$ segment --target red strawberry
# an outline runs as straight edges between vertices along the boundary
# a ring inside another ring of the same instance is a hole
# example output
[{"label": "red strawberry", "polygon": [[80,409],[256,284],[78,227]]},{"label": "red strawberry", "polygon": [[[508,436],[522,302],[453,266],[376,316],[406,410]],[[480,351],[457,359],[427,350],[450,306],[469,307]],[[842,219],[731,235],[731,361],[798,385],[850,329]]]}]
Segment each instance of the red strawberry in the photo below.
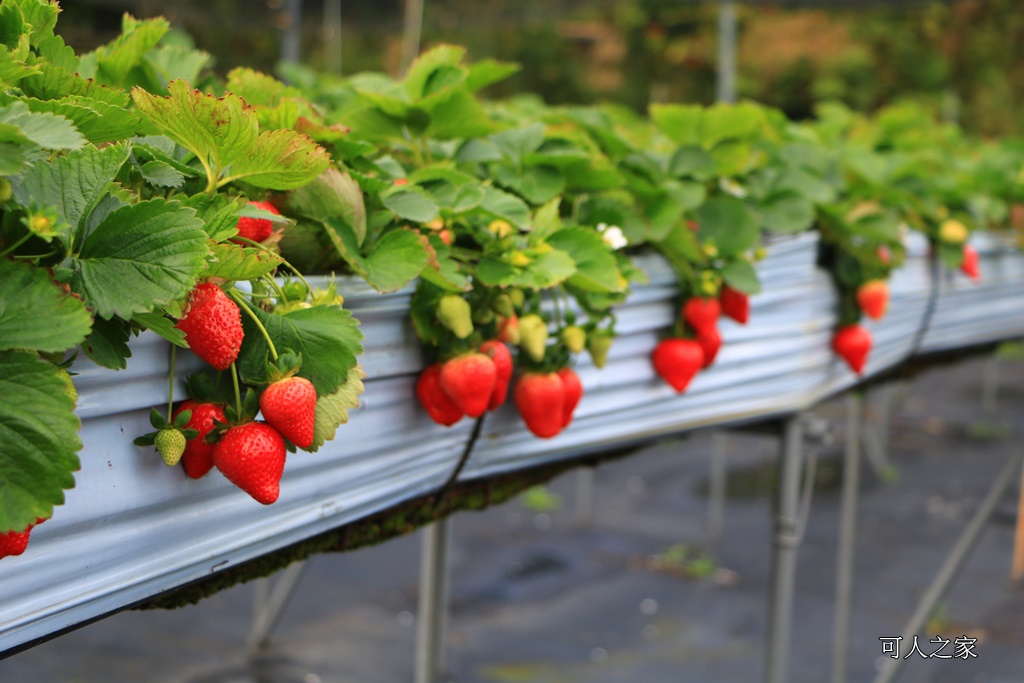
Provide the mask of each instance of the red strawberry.
[{"label": "red strawberry", "polygon": [[219,286],[208,282],[197,285],[191,294],[184,316],[178,322],[176,327],[184,333],[186,340],[194,353],[217,370],[226,370],[237,358],[244,335],[240,311],[237,306]]},{"label": "red strawberry", "polygon": [[703,365],[704,361],[704,352],[701,346],[697,341],[690,339],[670,338],[659,342],[652,355],[652,361],[657,374],[678,392],[682,393]]},{"label": "red strawberry", "polygon": [[207,443],[205,439],[215,426],[214,421],[226,422],[223,405],[211,403],[201,403],[191,400],[185,400],[174,413],[173,418],[185,410],[192,410],[192,416],[183,428],[198,430],[198,436],[188,441],[182,457],[182,463],[188,477],[198,479],[206,475],[213,468],[213,456],[214,444]]},{"label": "red strawberry", "polygon": [[551,438],[558,434],[563,428],[565,401],[565,387],[562,378],[556,373],[526,373],[516,383],[513,393],[514,402],[528,429],[535,435],[541,438]]},{"label": "red strawberry", "polygon": [[855,373],[861,374],[872,345],[872,338],[869,331],[857,324],[844,326],[835,333],[832,342],[833,351],[844,359]]},{"label": "red strawberry", "polygon": [[442,368],[442,364],[434,364],[429,366],[421,373],[416,385],[416,395],[421,404],[428,413],[432,420],[444,426],[451,426],[461,420],[465,413],[459,406],[455,404],[442,388],[440,379]]},{"label": "red strawberry", "polygon": [[314,386],[307,378],[292,376],[271,383],[262,393],[259,400],[260,409],[266,422],[299,448],[309,448],[313,442],[317,398]]},{"label": "red strawberry", "polygon": [[857,290],[856,297],[858,307],[869,317],[876,320],[881,319],[887,311],[889,300],[889,292],[887,283],[883,280],[871,280],[861,285]]},{"label": "red strawberry", "polygon": [[17,556],[23,554],[26,549],[30,539],[30,534],[33,528],[46,520],[43,518],[37,518],[36,522],[28,526],[24,531],[0,533],[0,559],[10,556]]},{"label": "red strawberry", "polygon": [[498,337],[500,341],[514,345],[518,345],[520,341],[519,321],[517,316],[514,314],[509,317],[505,318],[499,316],[498,329]]},{"label": "red strawberry", "polygon": [[981,276],[979,265],[979,256],[976,250],[968,244],[964,244],[963,249],[963,257],[960,268],[962,272],[974,280],[979,280]]},{"label": "red strawberry", "polygon": [[881,245],[876,250],[876,254],[881,264],[886,266],[890,264],[892,260],[892,255],[890,250],[887,246]]},{"label": "red strawberry", "polygon": [[688,299],[683,307],[682,314],[685,322],[698,332],[701,332],[716,325],[718,319],[721,314],[721,306],[717,298],[709,298],[696,297]]},{"label": "red strawberry", "polygon": [[741,324],[746,324],[749,319],[750,304],[748,295],[725,285],[721,290],[719,298],[723,314]]},{"label": "red strawberry", "polygon": [[507,393],[513,370],[513,361],[511,353],[505,344],[496,340],[490,340],[483,343],[480,347],[480,351],[491,358],[495,366],[496,372],[496,380],[487,409],[492,411],[504,404],[507,398]]},{"label": "red strawberry", "polygon": [[[273,232],[273,223],[268,219],[245,217],[240,217],[237,224],[238,237],[243,238],[257,242],[262,242],[268,238]],[[247,203],[253,207],[267,211],[276,215],[280,215],[279,211],[274,205],[264,201],[251,201]]]},{"label": "red strawberry", "polygon": [[702,367],[709,367],[713,362],[723,342],[720,333],[716,327],[712,327],[702,332],[698,333],[696,340],[701,347],[704,357]]},{"label": "red strawberry", "polygon": [[280,494],[279,484],[285,464],[286,448],[283,437],[271,426],[263,422],[249,422],[229,429],[214,447],[213,456],[214,463],[227,479],[246,492],[261,504],[268,505],[276,501]]},{"label": "red strawberry", "polygon": [[455,358],[445,363],[441,370],[440,383],[446,394],[470,417],[480,417],[487,409],[497,381],[497,369],[491,358],[481,353],[469,353]]},{"label": "red strawberry", "polygon": [[572,420],[574,412],[583,395],[583,386],[577,374],[571,368],[561,368],[557,373],[563,382],[564,390],[564,396],[562,424],[563,428],[568,427]]}]

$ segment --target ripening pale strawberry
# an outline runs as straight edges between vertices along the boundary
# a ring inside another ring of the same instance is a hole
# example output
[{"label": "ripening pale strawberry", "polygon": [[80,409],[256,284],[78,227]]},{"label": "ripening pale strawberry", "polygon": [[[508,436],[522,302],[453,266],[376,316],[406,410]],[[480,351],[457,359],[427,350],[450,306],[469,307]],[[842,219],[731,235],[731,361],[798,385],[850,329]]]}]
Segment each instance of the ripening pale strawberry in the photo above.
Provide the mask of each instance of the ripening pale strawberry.
[{"label": "ripening pale strawberry", "polygon": [[259,402],[261,413],[268,424],[274,428],[284,437],[300,448],[309,448],[313,442],[317,398],[314,386],[307,378],[292,376],[270,383],[260,396]]},{"label": "ripening pale strawberry", "polygon": [[954,219],[947,219],[939,226],[939,238],[942,242],[950,244],[960,244],[966,241],[969,235],[969,231],[965,225],[959,221]]},{"label": "ripening pale strawberry", "polygon": [[587,335],[586,347],[595,366],[600,369],[605,366],[614,337],[609,331],[601,330],[596,330]]},{"label": "ripening pale strawberry", "polygon": [[709,297],[694,297],[687,300],[682,309],[682,316],[686,323],[696,331],[699,332],[715,326],[721,314],[721,306],[717,298]]},{"label": "ripening pale strawberry", "polygon": [[505,344],[497,340],[489,340],[480,345],[480,352],[488,356],[494,364],[496,372],[496,381],[488,405],[488,410],[493,411],[505,403],[514,367],[511,353]]},{"label": "ripening pale strawberry", "polygon": [[696,339],[697,343],[701,346],[704,356],[702,367],[709,367],[713,362],[722,345],[723,341],[717,327],[712,327],[697,334]]},{"label": "ripening pale strawberry", "polygon": [[855,373],[861,374],[872,346],[872,338],[868,330],[859,325],[854,324],[841,327],[835,334],[832,341],[832,347],[836,354],[843,358]]},{"label": "ripening pale strawberry", "polygon": [[652,363],[658,375],[678,392],[682,393],[704,364],[704,353],[699,343],[691,339],[670,338],[661,341],[656,347],[652,355]]},{"label": "ripening pale strawberry", "polygon": [[440,322],[460,339],[464,339],[470,336],[474,329],[470,304],[460,296],[453,294],[442,296],[435,311]]},{"label": "ripening pale strawberry", "polygon": [[961,271],[973,280],[979,280],[981,276],[979,254],[970,244],[963,245],[963,256],[960,267]]},{"label": "ripening pale strawberry", "polygon": [[539,362],[543,359],[546,352],[546,344],[548,336],[548,329],[547,324],[538,314],[528,314],[519,319],[520,348],[524,350],[533,360]]},{"label": "ripening pale strawberry", "polygon": [[227,479],[246,492],[261,504],[268,505],[276,501],[280,493],[280,483],[286,459],[286,447],[283,437],[271,426],[263,422],[250,422],[230,428],[216,445],[213,452],[213,462]]},{"label": "ripening pale strawberry", "polygon": [[721,290],[719,298],[723,314],[741,324],[745,324],[749,321],[750,304],[748,295],[725,285]]},{"label": "ripening pale strawberry", "polygon": [[469,416],[475,418],[479,417],[487,410],[497,379],[497,370],[491,358],[481,353],[469,353],[449,360],[442,367],[440,378],[441,386],[449,397]]},{"label": "ripening pale strawberry", "polygon": [[193,479],[198,479],[206,475],[213,467],[213,456],[214,444],[206,443],[206,437],[215,427],[215,421],[226,422],[223,405],[213,403],[202,403],[191,400],[185,400],[173,414],[174,419],[181,413],[187,410],[191,411],[191,416],[188,422],[184,425],[184,429],[194,429],[199,433],[196,437],[187,441],[181,460],[184,469],[187,476]]},{"label": "ripening pale strawberry", "polygon": [[442,364],[431,364],[421,373],[417,381],[415,390],[417,398],[432,420],[439,424],[446,426],[452,426],[464,417],[465,413],[447,394],[441,386],[440,377],[442,368]]},{"label": "ripening pale strawberry", "polygon": [[244,335],[239,308],[220,287],[212,283],[202,283],[197,285],[191,294],[184,315],[175,326],[184,333],[186,341],[194,353],[217,370],[226,370],[237,358]]},{"label": "ripening pale strawberry", "polygon": [[580,401],[583,395],[584,391],[582,383],[577,374],[570,368],[562,368],[557,371],[557,374],[562,381],[564,389],[564,395],[562,415],[562,428],[568,427],[574,417],[574,412]]},{"label": "ripening pale strawberry", "polygon": [[586,346],[586,333],[584,329],[576,325],[569,325],[564,328],[561,333],[561,338],[571,353],[579,353],[583,351]]},{"label": "ripening pale strawberry", "polygon": [[563,428],[565,401],[565,390],[564,383],[557,373],[526,373],[516,382],[513,392],[514,402],[528,429],[535,435],[541,438],[550,438],[556,436]]},{"label": "ripening pale strawberry", "polygon": [[857,290],[856,297],[858,307],[869,317],[876,320],[881,319],[887,311],[889,302],[889,291],[887,282],[883,280],[871,280],[861,285]]},{"label": "ripening pale strawberry", "polygon": [[[240,217],[237,224],[238,237],[243,238],[257,242],[262,242],[268,238],[273,233],[273,225],[272,221],[268,219],[247,217]],[[264,201],[248,201],[249,206],[269,212],[280,216],[279,210],[271,203]]]},{"label": "ripening pale strawberry", "polygon": [[518,346],[521,340],[519,328],[519,321],[518,316],[513,313],[511,316],[498,318],[498,339],[503,342]]}]

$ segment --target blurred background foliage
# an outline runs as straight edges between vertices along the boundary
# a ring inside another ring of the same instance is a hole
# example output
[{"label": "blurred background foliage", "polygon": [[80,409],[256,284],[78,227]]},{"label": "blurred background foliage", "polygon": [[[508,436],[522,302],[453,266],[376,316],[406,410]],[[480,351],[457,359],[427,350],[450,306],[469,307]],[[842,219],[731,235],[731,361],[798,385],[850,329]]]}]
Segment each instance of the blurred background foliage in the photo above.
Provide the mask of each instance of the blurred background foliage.
[{"label": "blurred background foliage", "polygon": [[[859,110],[872,110],[899,99],[914,99],[978,134],[1004,135],[1024,132],[1024,109],[1018,106],[1024,96],[1024,7],[1019,0],[968,0],[881,2],[805,0],[794,7],[792,0],[782,7],[765,2],[739,4],[739,95],[779,107],[795,119],[810,116],[816,101],[836,98]],[[552,103],[618,102],[641,111],[652,101],[710,102],[714,99],[717,2],[684,0],[425,0],[422,47],[446,41],[468,46],[472,59],[491,57],[521,63],[522,73],[495,88],[494,97],[532,91]],[[78,0],[63,3],[65,39],[78,50],[87,50],[115,36],[125,10],[139,17],[163,15],[215,57],[220,72],[241,64],[272,72],[280,55],[281,31],[289,20],[282,0]],[[342,0],[341,64],[345,74],[377,69],[397,75],[400,66],[404,0]],[[333,39],[323,19],[324,0],[304,0],[302,13],[303,61],[316,68],[325,68],[325,41]]]}]

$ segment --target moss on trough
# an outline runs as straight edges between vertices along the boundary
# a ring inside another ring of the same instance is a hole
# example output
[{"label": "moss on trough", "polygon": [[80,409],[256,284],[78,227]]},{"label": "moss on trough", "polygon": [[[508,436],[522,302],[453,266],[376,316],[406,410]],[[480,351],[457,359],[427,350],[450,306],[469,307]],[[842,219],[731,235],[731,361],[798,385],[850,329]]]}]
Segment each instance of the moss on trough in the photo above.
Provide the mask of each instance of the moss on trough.
[{"label": "moss on trough", "polygon": [[569,460],[488,478],[456,484],[438,499],[436,494],[427,495],[399,504],[388,509],[216,573],[204,579],[191,583],[135,605],[133,609],[172,609],[196,603],[203,599],[240,583],[271,575],[290,564],[320,553],[349,551],[378,544],[393,538],[411,533],[437,520],[462,510],[480,510],[506,501],[526,489],[549,480],[570,469],[584,465],[594,466],[600,462],[623,456],[630,451],[617,451],[583,459]]}]

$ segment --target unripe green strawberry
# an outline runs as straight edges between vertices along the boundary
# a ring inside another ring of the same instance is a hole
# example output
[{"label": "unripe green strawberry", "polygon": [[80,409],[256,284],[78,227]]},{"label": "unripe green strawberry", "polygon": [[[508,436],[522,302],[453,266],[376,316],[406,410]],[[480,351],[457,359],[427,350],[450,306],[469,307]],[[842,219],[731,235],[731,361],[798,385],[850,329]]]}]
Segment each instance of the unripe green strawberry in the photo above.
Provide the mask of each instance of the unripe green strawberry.
[{"label": "unripe green strawberry", "polygon": [[587,349],[591,357],[594,364],[597,368],[603,368],[607,361],[608,354],[614,338],[609,332],[597,330],[587,336]]},{"label": "unripe green strawberry", "polygon": [[181,459],[187,445],[185,436],[181,431],[175,428],[166,428],[158,431],[155,437],[154,444],[164,461],[169,466],[176,466]]},{"label": "unripe green strawberry", "polygon": [[5,203],[11,199],[13,193],[12,190],[12,186],[9,180],[5,177],[0,177],[0,204]]},{"label": "unripe green strawberry", "polygon": [[534,360],[539,362],[544,358],[548,333],[548,326],[539,315],[531,314],[519,318],[520,347]]},{"label": "unripe green strawberry", "polygon": [[512,288],[507,293],[514,307],[518,309],[521,309],[525,302],[525,295],[522,289],[516,288]]},{"label": "unripe green strawberry", "polygon": [[574,325],[570,325],[562,330],[561,335],[563,341],[568,349],[573,353],[581,353],[586,346],[587,337],[586,333],[581,327]]},{"label": "unripe green strawberry", "polygon": [[317,397],[314,386],[308,379],[293,376],[271,383],[262,393],[259,400],[260,409],[266,422],[299,448],[309,448],[313,441]]},{"label": "unripe green strawberry", "polygon": [[238,307],[219,286],[208,282],[197,285],[190,296],[188,307],[184,315],[175,326],[184,333],[185,339],[194,353],[217,370],[226,370],[237,358],[244,335],[241,320],[241,313]]},{"label": "unripe green strawberry", "polygon": [[471,313],[471,308],[468,302],[458,295],[451,294],[442,297],[437,307],[436,314],[441,323],[450,330],[460,339],[465,339],[473,333],[474,328]]},{"label": "unripe green strawberry", "polygon": [[492,307],[493,311],[504,318],[509,318],[516,315],[515,309],[512,300],[508,294],[501,294],[492,301]]}]

